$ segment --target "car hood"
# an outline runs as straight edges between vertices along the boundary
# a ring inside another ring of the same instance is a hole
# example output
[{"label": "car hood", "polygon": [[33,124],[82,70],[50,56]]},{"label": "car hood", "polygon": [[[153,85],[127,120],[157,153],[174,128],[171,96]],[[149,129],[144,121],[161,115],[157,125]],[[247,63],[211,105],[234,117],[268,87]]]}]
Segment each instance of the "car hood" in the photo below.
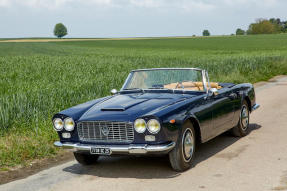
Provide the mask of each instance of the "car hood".
[{"label": "car hood", "polygon": [[97,103],[91,107],[80,117],[78,121],[92,121],[97,120],[130,121],[134,121],[135,119],[153,111],[180,102],[189,98],[194,97],[194,95],[177,94],[163,93],[160,94],[156,93],[135,93],[131,94],[119,94],[111,97],[99,103]]}]

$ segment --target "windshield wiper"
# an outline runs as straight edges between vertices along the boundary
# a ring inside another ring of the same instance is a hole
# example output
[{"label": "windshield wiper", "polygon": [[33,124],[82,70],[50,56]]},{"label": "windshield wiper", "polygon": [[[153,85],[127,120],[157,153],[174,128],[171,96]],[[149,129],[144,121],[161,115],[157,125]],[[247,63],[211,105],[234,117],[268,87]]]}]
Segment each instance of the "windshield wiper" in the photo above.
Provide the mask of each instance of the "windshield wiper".
[{"label": "windshield wiper", "polygon": [[125,88],[122,90],[143,90],[140,88]]}]

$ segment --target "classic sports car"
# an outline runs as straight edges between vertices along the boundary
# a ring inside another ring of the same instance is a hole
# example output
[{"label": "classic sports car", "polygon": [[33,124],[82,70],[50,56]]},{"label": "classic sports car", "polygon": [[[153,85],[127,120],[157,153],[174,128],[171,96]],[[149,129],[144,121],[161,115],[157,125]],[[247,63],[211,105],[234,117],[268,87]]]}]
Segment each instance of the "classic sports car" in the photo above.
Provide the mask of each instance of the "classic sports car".
[{"label": "classic sports car", "polygon": [[54,142],[54,146],[72,149],[76,160],[83,165],[93,164],[102,155],[137,155],[164,154],[168,155],[172,168],[177,171],[183,171],[190,168],[195,154],[197,144],[205,142],[228,130],[236,136],[242,137],[247,134],[250,113],[259,107],[255,100],[255,93],[252,84],[247,83],[241,84],[209,82],[207,71],[195,68],[160,68],[156,69],[145,69],[135,70],[130,73],[120,91],[112,90],[112,95],[91,101],[69,108],[54,115],[53,120],[54,129],[58,132],[60,141]]}]

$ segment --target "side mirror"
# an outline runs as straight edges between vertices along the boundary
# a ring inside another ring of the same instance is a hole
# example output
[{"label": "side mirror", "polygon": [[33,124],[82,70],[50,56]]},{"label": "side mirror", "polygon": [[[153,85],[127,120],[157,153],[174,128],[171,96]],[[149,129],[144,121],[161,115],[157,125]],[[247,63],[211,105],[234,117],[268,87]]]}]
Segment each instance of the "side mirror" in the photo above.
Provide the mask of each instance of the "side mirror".
[{"label": "side mirror", "polygon": [[208,91],[210,96],[214,96],[218,95],[218,90],[216,88],[212,88]]},{"label": "side mirror", "polygon": [[117,90],[115,89],[113,89],[110,91],[112,95],[115,95],[117,92]]}]

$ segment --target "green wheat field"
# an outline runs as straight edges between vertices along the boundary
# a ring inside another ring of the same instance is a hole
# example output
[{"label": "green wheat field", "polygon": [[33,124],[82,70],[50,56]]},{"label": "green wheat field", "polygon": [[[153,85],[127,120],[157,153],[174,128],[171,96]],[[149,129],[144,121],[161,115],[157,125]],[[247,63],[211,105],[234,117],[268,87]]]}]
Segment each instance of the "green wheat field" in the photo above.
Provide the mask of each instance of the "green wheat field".
[{"label": "green wheat field", "polygon": [[207,69],[212,81],[243,83],[248,82],[253,83],[266,80],[276,75],[287,74],[287,34],[277,35],[237,36],[198,38],[164,38],[121,40],[105,40],[46,42],[0,42],[0,170],[19,165],[23,165],[32,160],[56,155],[58,150],[53,147],[53,141],[57,140],[57,136],[52,127],[51,117],[56,113],[71,106],[104,96],[109,95],[112,88],[120,89],[130,70],[142,68],[181,67],[196,67]]}]

